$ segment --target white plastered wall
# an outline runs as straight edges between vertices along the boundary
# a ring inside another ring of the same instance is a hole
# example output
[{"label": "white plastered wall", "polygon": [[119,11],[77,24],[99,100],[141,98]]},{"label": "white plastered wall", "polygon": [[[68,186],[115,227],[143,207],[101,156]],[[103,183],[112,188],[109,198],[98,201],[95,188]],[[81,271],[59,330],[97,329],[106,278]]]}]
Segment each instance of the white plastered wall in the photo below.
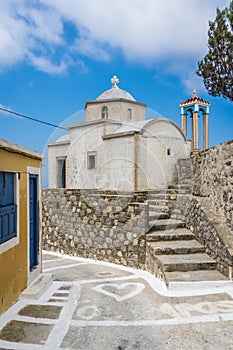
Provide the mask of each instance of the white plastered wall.
[{"label": "white plastered wall", "polygon": [[177,179],[177,174],[176,165],[179,158],[185,158],[189,156],[189,145],[186,144],[183,134],[174,124],[167,120],[159,120],[153,122],[147,126],[140,136],[137,157],[138,170],[137,181],[137,190],[142,190],[164,188],[168,185],[176,183]]},{"label": "white plastered wall", "polygon": [[62,157],[66,157],[68,153],[69,149],[69,144],[62,144],[57,143],[57,144],[48,145],[48,187],[51,188],[57,188],[57,158]]},{"label": "white plastered wall", "polygon": [[135,187],[135,157],[134,138],[133,134],[128,136],[108,139],[104,140],[103,147],[102,157],[98,175],[98,182],[99,188],[106,189],[122,191],[134,191]]},{"label": "white plastered wall", "polygon": [[[86,110],[86,122],[89,122],[95,120],[101,119],[101,110],[103,106],[107,106],[108,108],[108,118],[114,120],[120,120],[126,122],[128,122],[141,121],[146,119],[146,107],[143,105],[131,102],[132,103],[125,101],[117,101],[113,102],[108,101],[110,102],[96,103],[91,103],[87,105]],[[129,120],[128,115],[128,109],[132,109],[132,118],[133,119]]]},{"label": "white plastered wall", "polygon": [[[66,188],[92,189],[139,190],[145,190],[165,187],[170,184],[175,183],[177,179],[176,166],[178,158],[185,158],[189,156],[189,146],[186,142],[183,134],[179,128],[169,120],[160,119],[148,122],[141,134],[129,135],[108,138],[103,140],[103,135],[113,134],[119,128],[119,124],[105,122],[89,124],[82,126],[72,127],[70,133],[70,145],[49,146],[49,187],[56,187],[57,177],[57,157],[66,156]],[[96,152],[96,169],[88,169],[87,162],[87,156],[88,152]]]},{"label": "white plastered wall", "polygon": [[[104,142],[102,136],[108,134],[112,134],[119,126],[118,124],[100,123],[101,124],[88,125],[71,129],[71,143],[67,155],[67,187],[70,188],[90,189],[95,188],[101,188],[103,181],[101,176],[102,172],[102,164],[105,164],[105,155],[111,152]],[[87,162],[87,156],[88,152],[96,152],[96,169],[88,169]],[[103,180],[106,180],[106,175]]]}]

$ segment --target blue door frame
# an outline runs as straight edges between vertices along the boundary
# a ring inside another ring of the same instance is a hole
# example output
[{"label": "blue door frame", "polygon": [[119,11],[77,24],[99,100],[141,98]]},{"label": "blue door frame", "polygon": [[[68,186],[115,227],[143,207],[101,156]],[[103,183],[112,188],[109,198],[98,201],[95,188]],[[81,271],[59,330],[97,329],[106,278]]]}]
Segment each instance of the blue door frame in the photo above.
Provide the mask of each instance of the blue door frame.
[{"label": "blue door frame", "polygon": [[30,269],[31,271],[34,267],[38,265],[39,242],[39,215],[38,194],[38,175],[34,175],[30,174],[29,177],[29,212],[30,234]]}]

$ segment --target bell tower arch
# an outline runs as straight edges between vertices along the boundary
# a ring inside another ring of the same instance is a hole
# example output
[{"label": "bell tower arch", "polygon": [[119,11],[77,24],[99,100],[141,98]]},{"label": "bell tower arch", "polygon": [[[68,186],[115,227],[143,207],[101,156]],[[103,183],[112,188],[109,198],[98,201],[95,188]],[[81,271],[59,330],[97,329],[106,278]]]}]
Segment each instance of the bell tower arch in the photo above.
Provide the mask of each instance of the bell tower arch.
[{"label": "bell tower arch", "polygon": [[210,103],[197,96],[196,89],[193,92],[193,97],[188,99],[184,102],[180,102],[181,111],[182,125],[182,129],[186,137],[187,135],[187,117],[190,116],[191,118],[191,129],[192,138],[191,136],[192,146],[192,153],[196,153],[200,151],[199,144],[199,120],[202,115],[203,119],[203,148],[204,150],[208,148],[209,137],[208,132],[208,125],[209,109]]}]

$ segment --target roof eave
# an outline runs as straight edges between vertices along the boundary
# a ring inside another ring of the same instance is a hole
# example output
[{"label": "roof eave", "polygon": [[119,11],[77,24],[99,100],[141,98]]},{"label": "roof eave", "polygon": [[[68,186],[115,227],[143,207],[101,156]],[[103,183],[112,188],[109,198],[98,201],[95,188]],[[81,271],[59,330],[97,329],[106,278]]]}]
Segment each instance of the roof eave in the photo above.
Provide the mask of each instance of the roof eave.
[{"label": "roof eave", "polygon": [[97,100],[93,100],[87,101],[84,107],[85,110],[87,107],[87,105],[92,104],[98,104],[112,102],[124,102],[140,105],[144,107],[147,107],[147,105],[143,103],[135,101],[122,98],[117,98],[119,99],[113,99]]},{"label": "roof eave", "polygon": [[12,153],[16,153],[21,154],[28,157],[36,159],[41,160],[44,158],[43,154],[37,152],[22,146],[11,142],[7,140],[0,138],[0,149],[2,149]]},{"label": "roof eave", "polygon": [[137,131],[127,131],[129,132],[116,133],[102,136],[102,139],[105,140],[109,139],[122,137],[133,136],[134,134],[138,134],[141,132]]}]

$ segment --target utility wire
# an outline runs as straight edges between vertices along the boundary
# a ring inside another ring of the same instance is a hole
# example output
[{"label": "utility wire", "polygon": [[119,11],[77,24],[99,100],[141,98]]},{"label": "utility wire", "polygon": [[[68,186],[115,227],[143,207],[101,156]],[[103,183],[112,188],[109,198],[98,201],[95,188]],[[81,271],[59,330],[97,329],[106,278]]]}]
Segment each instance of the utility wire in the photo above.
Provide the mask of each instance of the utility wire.
[{"label": "utility wire", "polygon": [[62,127],[48,122],[33,118],[26,115],[22,114],[6,109],[2,107],[0,107],[0,111],[1,110],[8,113],[21,117],[37,122],[43,124],[54,127],[64,130],[69,130],[68,128]]}]

